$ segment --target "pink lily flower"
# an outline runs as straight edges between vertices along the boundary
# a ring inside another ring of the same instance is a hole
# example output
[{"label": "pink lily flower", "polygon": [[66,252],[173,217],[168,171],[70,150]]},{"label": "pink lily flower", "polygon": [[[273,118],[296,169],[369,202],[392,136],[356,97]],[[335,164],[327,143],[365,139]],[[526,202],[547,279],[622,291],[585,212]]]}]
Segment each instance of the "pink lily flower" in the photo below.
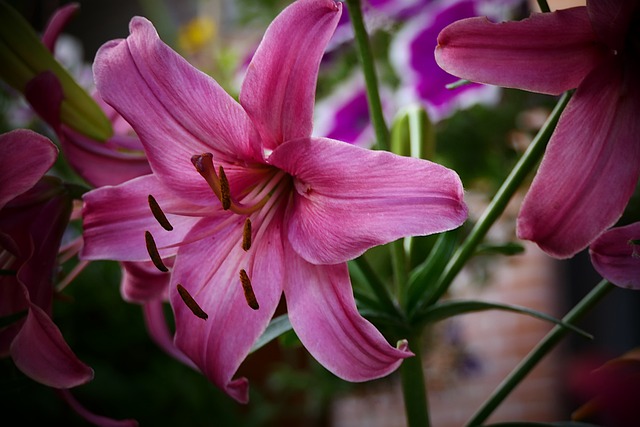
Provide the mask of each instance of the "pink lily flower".
[{"label": "pink lily flower", "polygon": [[613,228],[604,233],[593,242],[589,249],[591,259],[596,271],[609,281],[621,287],[640,290],[640,222],[636,222],[625,226]]},{"label": "pink lily flower", "polygon": [[0,136],[0,225],[0,318],[15,318],[14,322],[0,329],[0,357],[10,356],[18,369],[33,380],[53,388],[83,417],[96,425],[105,426],[137,426],[136,420],[115,420],[94,414],[84,408],[73,397],[68,389],[84,384],[93,379],[93,370],[76,357],[52,319],[53,280],[61,239],[71,216],[72,200],[60,179],[43,175],[51,168],[58,154],[56,146],[47,138],[29,130],[16,130]]},{"label": "pink lily flower", "polygon": [[67,389],[90,381],[93,377],[93,371],[76,357],[51,319],[53,288],[52,280],[58,248],[71,212],[71,200],[65,193],[57,179],[43,178],[44,173],[52,166],[57,156],[57,147],[45,137],[28,130],[16,130],[0,136],[0,262],[3,273],[0,277],[0,317],[13,316],[26,311],[26,315],[0,330],[0,356],[10,356],[21,371],[34,380],[54,388]]},{"label": "pink lily flower", "polygon": [[124,261],[148,261],[150,257],[160,270],[169,271],[160,259],[175,255],[169,292],[176,323],[175,343],[208,378],[239,402],[248,402],[248,380],[232,377],[270,321],[284,292],[290,321],[306,349],[331,372],[348,381],[363,381],[385,376],[397,368],[403,359],[412,355],[403,343],[396,349],[356,310],[346,262],[373,247],[405,236],[435,233],[459,226],[467,218],[461,182],[455,172],[434,163],[368,150],[328,138],[311,137],[315,89],[320,59],[340,16],[342,5],[331,0],[298,0],[284,10],[271,24],[248,68],[237,102],[207,75],[198,71],[161,41],[150,21],[136,16],[131,22],[129,38],[109,42],[99,50],[93,67],[100,95],[132,125],[142,142],[154,173],[113,187],[102,187],[84,196],[84,259],[112,259]]},{"label": "pink lily flower", "polygon": [[438,64],[449,73],[473,81],[555,95],[577,88],[564,112],[550,141],[541,165],[521,208],[517,224],[519,238],[533,240],[550,255],[560,258],[570,257],[586,247],[619,219],[634,190],[640,174],[640,122],[637,117],[640,106],[640,50],[637,39],[637,29],[640,22],[640,0],[587,0],[587,6],[534,15],[520,22],[492,23],[485,18],[475,18],[459,21],[447,27],[440,33],[435,54]]}]

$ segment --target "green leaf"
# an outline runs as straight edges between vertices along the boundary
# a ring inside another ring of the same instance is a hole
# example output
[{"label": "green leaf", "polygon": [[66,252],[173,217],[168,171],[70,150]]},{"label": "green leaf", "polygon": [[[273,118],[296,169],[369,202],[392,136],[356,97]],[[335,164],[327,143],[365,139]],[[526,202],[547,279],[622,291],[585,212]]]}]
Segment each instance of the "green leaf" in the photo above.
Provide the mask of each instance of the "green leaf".
[{"label": "green leaf", "polygon": [[110,122],[102,110],[93,99],[68,73],[55,59],[26,20],[5,2],[0,1],[0,64],[0,78],[20,92],[24,92],[27,83],[40,74],[47,71],[53,72],[58,79],[63,89],[64,97],[61,107],[61,118],[62,122],[77,131],[91,138],[102,141],[108,139],[113,132]]},{"label": "green leaf", "polygon": [[407,295],[408,307],[408,312],[411,313],[419,303],[431,291],[433,286],[449,260],[456,246],[458,233],[456,229],[439,235],[437,240],[427,258],[424,262],[413,269],[409,278]]},{"label": "green leaf", "polygon": [[571,330],[589,339],[593,339],[593,336],[580,329],[573,325],[567,323],[548,315],[529,308],[515,305],[472,300],[454,300],[439,303],[430,307],[417,316],[415,320],[421,324],[437,322],[453,316],[475,312],[490,310],[500,310],[513,312],[527,315],[559,325]]},{"label": "green leaf", "polygon": [[27,314],[27,310],[25,310],[6,316],[0,317],[0,328],[3,328],[19,320]]},{"label": "green leaf", "polygon": [[292,330],[292,326],[290,322],[287,314],[285,314],[272,319],[262,336],[254,344],[250,351],[251,354],[288,331]]}]

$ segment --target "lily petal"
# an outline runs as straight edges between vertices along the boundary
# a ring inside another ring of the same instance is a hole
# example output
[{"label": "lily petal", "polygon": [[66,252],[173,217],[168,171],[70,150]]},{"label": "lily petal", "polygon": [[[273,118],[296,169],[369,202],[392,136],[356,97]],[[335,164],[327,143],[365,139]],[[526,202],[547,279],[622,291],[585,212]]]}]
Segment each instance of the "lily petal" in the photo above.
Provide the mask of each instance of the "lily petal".
[{"label": "lily petal", "polygon": [[[26,320],[21,329],[12,342],[10,350],[13,361],[20,370],[34,380],[51,387],[58,388],[71,388],[85,383],[93,379],[93,370],[79,360],[71,350],[57,327],[46,313],[39,307],[31,303]],[[28,299],[26,288],[23,287],[26,296]]]},{"label": "lily petal", "polygon": [[94,73],[97,87],[103,99],[112,106],[131,124],[144,146],[152,168],[165,185],[195,200],[204,198],[204,192],[194,193],[194,188],[207,189],[202,177],[195,171],[190,159],[195,153],[212,152],[216,162],[259,161],[262,157],[258,135],[247,115],[240,105],[211,78],[195,68],[160,40],[152,24],[144,18],[134,17],[130,24],[131,35],[125,40],[115,40],[107,43],[98,51],[94,65]]},{"label": "lily petal", "polygon": [[[121,293],[124,300],[129,302],[142,303],[157,299],[161,300],[168,296],[169,279],[169,275],[159,271],[153,263],[149,262],[122,262],[122,276]],[[173,263],[172,259],[165,260],[166,267],[171,267]]]},{"label": "lily petal", "polygon": [[[253,344],[266,328],[274,313],[282,292],[283,264],[279,221],[274,221],[267,229],[261,230],[249,252],[244,252],[241,246],[243,217],[222,215],[217,218],[206,218],[193,229],[192,235],[199,235],[202,231],[219,228],[219,232],[210,238],[203,239],[183,247],[178,254],[171,282],[170,297],[176,320],[175,343],[200,369],[212,381],[240,403],[248,402],[248,382],[245,378],[231,379],[248,353]],[[252,287],[259,305],[257,310],[250,308],[245,297],[239,274],[241,269],[245,269],[251,279]],[[178,284],[184,287],[198,305],[209,317],[205,320],[195,315],[176,290]]]},{"label": "lily petal", "polygon": [[[84,260],[109,259],[124,261],[149,261],[150,257],[145,244],[145,231],[150,231],[162,257],[169,257],[176,254],[177,248],[172,246],[183,241],[184,237],[200,218],[196,216],[179,215],[186,212],[190,215],[209,214],[212,208],[191,205],[187,202],[178,198],[159,181],[155,175],[146,175],[116,186],[108,186],[91,191],[83,196],[83,232],[84,244],[80,256]],[[153,216],[147,199],[150,194],[155,198],[174,228],[172,231],[165,230]]]},{"label": "lily petal", "polygon": [[[524,201],[518,219],[517,227],[519,238],[535,241],[545,252],[555,257],[564,258],[572,256],[586,247],[605,230],[612,226],[620,217],[634,190],[640,174],[640,145],[637,140],[640,133],[640,123],[637,119],[637,112],[640,108],[640,85],[636,80],[637,73],[626,72],[620,63],[605,63],[592,72],[578,88],[562,115],[547,148],[544,158]],[[601,206],[603,199],[607,201],[606,209]]]},{"label": "lily petal", "polygon": [[71,3],[56,10],[48,22],[42,36],[42,43],[46,46],[49,51],[53,53],[54,51],[55,44],[59,36],[74,16],[78,13],[80,6],[78,3]]},{"label": "lily petal", "polygon": [[284,141],[311,135],[313,123],[313,111],[318,70],[325,48],[334,32],[341,14],[341,4],[332,0],[298,0],[281,12],[268,28],[261,43],[248,67],[240,94],[240,102],[256,124],[262,137],[265,148],[273,149]]},{"label": "lily petal", "polygon": [[125,419],[117,420],[93,413],[87,409],[67,390],[59,390],[58,393],[71,408],[80,416],[93,425],[100,427],[136,427],[139,425],[137,421],[133,419]]},{"label": "lily petal", "polygon": [[603,59],[606,49],[600,44],[593,30],[585,7],[557,10],[552,13],[534,14],[522,21],[493,23],[486,18],[471,18],[458,21],[446,27],[438,36],[438,45],[435,52],[436,60],[445,71],[458,77],[477,82],[555,95],[577,87],[587,74]]},{"label": "lily petal", "polygon": [[47,138],[33,131],[24,129],[19,129],[0,135],[0,149],[2,153],[0,157],[0,208],[15,197],[25,192],[34,186],[39,180],[52,166],[56,159],[58,151],[55,145]]},{"label": "lily petal", "polygon": [[198,370],[194,363],[181,351],[176,346],[173,341],[173,335],[168,326],[164,311],[163,300],[157,299],[145,303],[143,307],[146,328],[154,342],[169,355],[173,357],[177,360],[194,369]]},{"label": "lily petal", "polygon": [[452,229],[462,224],[467,216],[460,179],[454,171],[432,162],[399,156],[383,151],[372,151],[338,141],[321,138],[309,138],[287,142],[274,151],[268,161],[293,175],[296,191],[286,227],[288,238],[296,252],[306,260],[315,264],[333,264],[355,258],[371,247],[411,235],[427,235]]},{"label": "lily petal", "polygon": [[59,135],[62,126],[61,115],[62,102],[64,101],[64,93],[63,88],[57,76],[51,71],[44,71],[33,78],[25,85],[24,94],[29,103],[35,112]]},{"label": "lily petal", "polygon": [[376,328],[358,313],[352,292],[346,263],[331,265],[313,265],[300,258],[293,249],[289,248],[286,258],[288,273],[284,289],[289,317],[293,328],[305,347],[317,361],[334,374],[347,381],[358,382],[380,378],[394,371],[401,363],[403,359],[414,355],[404,347],[394,349]]},{"label": "lily petal", "polygon": [[589,0],[587,3],[587,8],[594,30],[601,40],[614,50],[619,50],[624,48],[625,38],[629,31],[629,26],[635,14],[640,9],[640,1],[636,0],[627,0],[623,1],[615,0]]},{"label": "lily petal", "polygon": [[151,174],[151,169],[143,151],[135,152],[114,149],[113,146],[121,146],[132,145],[137,139],[133,137],[116,135],[109,139],[106,143],[98,142],[70,129],[64,128],[61,140],[63,152],[75,171],[84,179],[96,188],[108,185],[116,185],[140,176]]},{"label": "lily petal", "polygon": [[591,260],[597,272],[612,283],[622,287],[640,290],[640,221],[626,226],[613,228],[602,235],[591,244],[590,249]]}]

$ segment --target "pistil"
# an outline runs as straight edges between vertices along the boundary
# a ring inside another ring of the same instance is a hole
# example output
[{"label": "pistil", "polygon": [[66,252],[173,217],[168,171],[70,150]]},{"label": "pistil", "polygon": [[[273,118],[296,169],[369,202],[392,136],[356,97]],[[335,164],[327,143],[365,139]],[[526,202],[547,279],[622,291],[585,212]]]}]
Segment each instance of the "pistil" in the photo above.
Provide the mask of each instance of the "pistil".
[{"label": "pistil", "polygon": [[[190,160],[198,172],[205,180],[221,203],[224,210],[229,210],[237,214],[248,215],[259,210],[263,206],[264,206],[270,197],[269,193],[264,194],[261,188],[260,192],[261,196],[256,203],[250,204],[244,204],[234,199],[231,194],[229,182],[223,167],[220,164],[217,174],[213,163],[213,155],[210,153],[204,153],[199,155],[193,155]],[[252,196],[247,198],[256,200]]]}]

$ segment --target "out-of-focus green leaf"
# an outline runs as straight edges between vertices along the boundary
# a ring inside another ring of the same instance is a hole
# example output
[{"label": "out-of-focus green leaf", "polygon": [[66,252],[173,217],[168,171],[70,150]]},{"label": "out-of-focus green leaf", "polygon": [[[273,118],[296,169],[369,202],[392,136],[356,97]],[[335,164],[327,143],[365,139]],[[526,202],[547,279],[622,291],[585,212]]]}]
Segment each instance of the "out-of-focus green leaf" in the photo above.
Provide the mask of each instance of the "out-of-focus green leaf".
[{"label": "out-of-focus green leaf", "polygon": [[419,106],[410,106],[399,112],[391,128],[391,151],[400,155],[424,159],[433,159],[435,148],[435,135],[433,126],[425,109]]},{"label": "out-of-focus green leaf", "polygon": [[439,235],[437,240],[427,258],[423,263],[418,266],[411,272],[408,285],[407,300],[410,305],[408,308],[410,314],[418,304],[429,292],[447,263],[456,246],[457,240],[457,230],[453,230]]},{"label": "out-of-focus green leaf", "polygon": [[254,344],[250,352],[252,353],[256,351],[288,331],[293,330],[287,314],[285,314],[272,319],[267,328],[260,338]]},{"label": "out-of-focus green leaf", "polygon": [[108,139],[113,132],[110,122],[102,110],[91,97],[68,73],[55,59],[26,20],[5,2],[0,2],[0,72],[0,78],[17,90],[24,93],[26,85],[34,78],[44,72],[53,72],[58,79],[63,89],[64,97],[61,108],[61,121],[73,129],[91,138],[102,141]]}]

